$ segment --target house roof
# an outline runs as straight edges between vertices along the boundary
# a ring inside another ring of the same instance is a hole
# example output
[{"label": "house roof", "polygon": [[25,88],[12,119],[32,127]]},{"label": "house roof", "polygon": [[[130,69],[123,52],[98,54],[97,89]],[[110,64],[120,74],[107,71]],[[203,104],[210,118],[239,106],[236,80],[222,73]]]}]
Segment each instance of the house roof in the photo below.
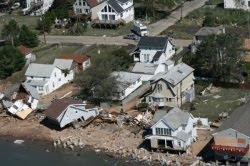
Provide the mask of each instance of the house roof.
[{"label": "house roof", "polygon": [[184,132],[182,131],[178,132],[178,134],[176,135],[176,139],[177,138],[184,141],[185,142],[189,141],[187,140],[189,139],[193,136],[192,135]]},{"label": "house roof", "polygon": [[75,61],[77,63],[82,63],[89,59],[90,57],[88,55],[76,54],[66,54],[68,55],[64,55],[63,58],[66,59],[71,59]]},{"label": "house roof", "polygon": [[133,66],[132,72],[138,73],[153,74],[154,74],[158,66],[157,64],[149,63],[145,63],[137,62],[134,67]]},{"label": "house roof", "polygon": [[238,107],[223,124],[219,127],[218,132],[220,132],[224,130],[230,129],[230,128],[235,130],[250,137],[250,118],[250,101],[242,106]]},{"label": "house roof", "polygon": [[113,72],[112,75],[116,77],[118,78],[116,78],[119,83],[118,84],[118,90],[123,91],[121,90],[125,90],[128,87],[133,83],[142,77],[140,76],[142,75],[134,73],[126,72],[120,71],[122,72]]},{"label": "house roof", "polygon": [[184,79],[194,71],[194,69],[186,64],[185,63],[181,63],[175,66],[169,71],[159,73],[149,80],[156,82],[154,81],[156,81],[163,79],[169,83],[175,86],[176,85],[181,81]]},{"label": "house roof", "polygon": [[161,56],[163,52],[161,51],[157,51],[155,55],[153,56],[152,61],[153,62],[158,61]]},{"label": "house roof", "polygon": [[50,77],[55,67],[53,65],[47,64],[39,64],[31,63],[28,67],[28,69],[26,71],[25,76],[43,77]]},{"label": "house roof", "polygon": [[108,0],[107,3],[118,13],[120,13],[124,11],[124,9],[120,6],[116,0]]},{"label": "house roof", "polygon": [[25,83],[29,84],[31,86],[38,86],[43,87],[47,82],[48,81],[40,80],[27,80]]},{"label": "house roof", "polygon": [[26,91],[28,93],[34,98],[38,100],[40,99],[40,97],[36,88],[33,87],[26,82],[21,84]]},{"label": "house roof", "polygon": [[116,0],[122,3],[125,3],[129,1],[130,0]]},{"label": "house roof", "polygon": [[71,98],[64,98],[62,99],[57,99],[52,102],[52,103],[44,112],[47,118],[48,117],[53,119],[57,119],[64,111],[69,105],[76,104],[83,104],[83,102],[79,100],[75,100]]},{"label": "house roof", "polygon": [[23,45],[21,45],[17,47],[22,54],[27,55],[31,53],[33,51],[31,49]]},{"label": "house roof", "polygon": [[87,2],[91,9],[92,7],[93,9],[93,7],[98,5],[100,2],[97,0],[87,0]]},{"label": "house roof", "polygon": [[202,27],[199,31],[195,33],[195,36],[205,36],[215,34],[215,35],[218,34],[222,33],[224,31],[224,27],[220,26],[216,27]]},{"label": "house roof", "polygon": [[164,49],[164,48],[166,45],[168,41],[168,38],[166,37],[156,37],[145,36],[141,37],[141,38],[137,46],[140,47],[152,47]]},{"label": "house roof", "polygon": [[162,113],[158,113],[156,116],[158,117],[154,117],[154,121],[158,121],[156,123],[161,120],[165,123],[171,128],[174,130],[179,129],[177,128],[184,124],[187,124],[191,113],[185,112],[176,107],[173,107],[169,112],[162,110],[161,109]]},{"label": "house roof", "polygon": [[53,65],[57,67],[62,70],[66,70],[64,69],[71,70],[73,67],[74,69],[73,62],[75,62],[71,59],[55,59]]}]

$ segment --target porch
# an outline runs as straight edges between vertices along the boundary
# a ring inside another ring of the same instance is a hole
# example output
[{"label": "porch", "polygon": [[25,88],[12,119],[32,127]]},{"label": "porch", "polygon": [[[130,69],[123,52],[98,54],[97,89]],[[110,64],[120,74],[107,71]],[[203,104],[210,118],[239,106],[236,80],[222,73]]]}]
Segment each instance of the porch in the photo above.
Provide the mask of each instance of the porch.
[{"label": "porch", "polygon": [[116,29],[126,24],[125,23],[125,22],[121,20],[101,20],[97,19],[92,21],[92,25],[90,25],[94,28],[96,28],[103,29],[101,28],[106,29]]}]

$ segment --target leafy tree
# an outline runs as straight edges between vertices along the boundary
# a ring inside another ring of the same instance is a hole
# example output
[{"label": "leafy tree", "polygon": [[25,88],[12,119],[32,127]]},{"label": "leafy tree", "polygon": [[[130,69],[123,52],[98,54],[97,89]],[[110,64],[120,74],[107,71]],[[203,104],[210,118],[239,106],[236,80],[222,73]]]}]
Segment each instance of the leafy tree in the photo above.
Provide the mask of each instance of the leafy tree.
[{"label": "leafy tree", "polygon": [[1,58],[0,65],[0,79],[3,79],[11,75],[15,72],[21,70],[25,64],[25,59],[23,55],[22,55],[18,49],[13,46],[9,45],[8,45],[0,49],[0,60]]},{"label": "leafy tree", "polygon": [[232,78],[238,79],[240,81],[241,76],[240,73],[241,62],[242,56],[242,52],[238,50],[242,45],[242,39],[235,34],[221,34],[216,36],[214,35],[208,36],[203,39],[201,43],[198,47],[197,52],[188,59],[196,70],[196,74],[213,77],[221,81],[221,80],[225,82],[230,80]]},{"label": "leafy tree", "polygon": [[47,16],[46,12],[45,15],[40,19],[37,21],[37,25],[36,29],[40,30],[41,33],[49,32],[51,31],[51,27],[53,23],[54,20],[49,16]]},{"label": "leafy tree", "polygon": [[12,19],[13,20],[10,20],[8,24],[4,25],[3,29],[1,33],[2,37],[6,40],[11,42],[13,46],[16,43],[18,43],[18,36],[20,29],[16,21]]},{"label": "leafy tree", "polygon": [[113,67],[114,65],[114,70],[127,70],[132,63],[133,63],[133,59],[132,56],[129,55],[125,48],[119,48],[121,49],[114,50],[112,53],[112,55],[115,57],[113,57],[115,60],[114,64]]},{"label": "leafy tree", "polygon": [[26,25],[22,25],[19,35],[19,42],[22,44],[27,46],[31,48],[38,46],[39,42],[38,37],[36,33],[31,31]]},{"label": "leafy tree", "polygon": [[205,27],[214,27],[215,25],[215,20],[211,12],[207,12],[205,15],[205,19],[203,21],[202,26]]}]

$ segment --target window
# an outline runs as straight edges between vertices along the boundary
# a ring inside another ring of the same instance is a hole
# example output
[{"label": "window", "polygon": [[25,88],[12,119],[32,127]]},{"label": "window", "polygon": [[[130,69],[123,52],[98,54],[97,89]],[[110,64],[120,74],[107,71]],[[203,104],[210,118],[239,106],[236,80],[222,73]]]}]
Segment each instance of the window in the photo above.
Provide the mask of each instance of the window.
[{"label": "window", "polygon": [[171,135],[171,129],[163,128],[156,128],[156,135]]},{"label": "window", "polygon": [[81,6],[82,5],[81,0],[79,0],[79,6]]},{"label": "window", "polygon": [[181,143],[182,142],[178,141],[178,144],[181,148]]},{"label": "window", "polygon": [[86,2],[83,2],[83,6],[86,6]]},{"label": "window", "polygon": [[107,12],[107,6],[104,7],[104,12]]},{"label": "window", "polygon": [[13,108],[17,110],[19,108],[15,105],[13,105]]},{"label": "window", "polygon": [[160,92],[162,92],[162,84],[158,84],[157,87],[158,94]]},{"label": "window", "polygon": [[109,15],[110,19],[111,20],[115,20],[115,15]]},{"label": "window", "polygon": [[250,1],[248,1],[248,7],[250,7]]},{"label": "window", "polygon": [[147,98],[149,99],[149,102],[151,102],[151,97]]},{"label": "window", "polygon": [[59,78],[58,80],[60,83],[61,79],[61,78]]},{"label": "window", "polygon": [[43,87],[38,87],[39,92],[40,91],[43,91]]},{"label": "window", "polygon": [[102,20],[108,20],[108,16],[105,14],[102,15]]},{"label": "window", "polygon": [[56,73],[54,73],[55,78],[56,77]]},{"label": "window", "polygon": [[108,6],[108,12],[111,12],[111,8],[112,7]]}]

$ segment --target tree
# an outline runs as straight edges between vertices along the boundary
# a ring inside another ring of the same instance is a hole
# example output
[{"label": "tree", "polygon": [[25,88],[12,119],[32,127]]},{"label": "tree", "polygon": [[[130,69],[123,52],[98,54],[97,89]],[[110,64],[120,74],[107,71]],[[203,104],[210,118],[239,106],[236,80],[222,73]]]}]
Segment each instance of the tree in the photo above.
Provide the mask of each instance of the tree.
[{"label": "tree", "polygon": [[197,69],[199,73],[199,74],[216,78],[217,80],[227,82],[225,81],[230,81],[231,78],[234,78],[240,80],[239,78],[241,77],[240,72],[241,61],[242,57],[242,53],[239,49],[242,45],[242,39],[238,36],[235,34],[222,34],[215,36],[216,35],[211,35],[204,38],[198,48],[196,53],[191,60],[194,65],[195,69]]},{"label": "tree", "polygon": [[31,31],[26,25],[22,25],[19,35],[19,42],[22,44],[31,48],[38,46],[39,42],[38,37],[36,33]]},{"label": "tree", "polygon": [[205,27],[214,27],[215,25],[215,20],[211,12],[207,12],[205,15],[205,19],[203,21],[202,26]]},{"label": "tree", "polygon": [[18,43],[18,36],[20,29],[16,21],[12,19],[13,20],[10,20],[8,24],[4,25],[3,29],[1,33],[2,37],[6,40],[11,42],[13,46],[16,43]]},{"label": "tree", "polygon": [[11,75],[15,72],[21,70],[25,64],[25,59],[24,57],[18,49],[13,46],[9,45],[8,45],[0,49],[0,60],[1,58],[0,65],[0,79],[3,79]]},{"label": "tree", "polygon": [[127,70],[132,63],[133,63],[133,59],[132,56],[130,56],[125,48],[119,48],[121,49],[114,50],[112,53],[112,55],[115,56],[111,58],[115,59],[115,61],[113,65],[114,70]]}]

